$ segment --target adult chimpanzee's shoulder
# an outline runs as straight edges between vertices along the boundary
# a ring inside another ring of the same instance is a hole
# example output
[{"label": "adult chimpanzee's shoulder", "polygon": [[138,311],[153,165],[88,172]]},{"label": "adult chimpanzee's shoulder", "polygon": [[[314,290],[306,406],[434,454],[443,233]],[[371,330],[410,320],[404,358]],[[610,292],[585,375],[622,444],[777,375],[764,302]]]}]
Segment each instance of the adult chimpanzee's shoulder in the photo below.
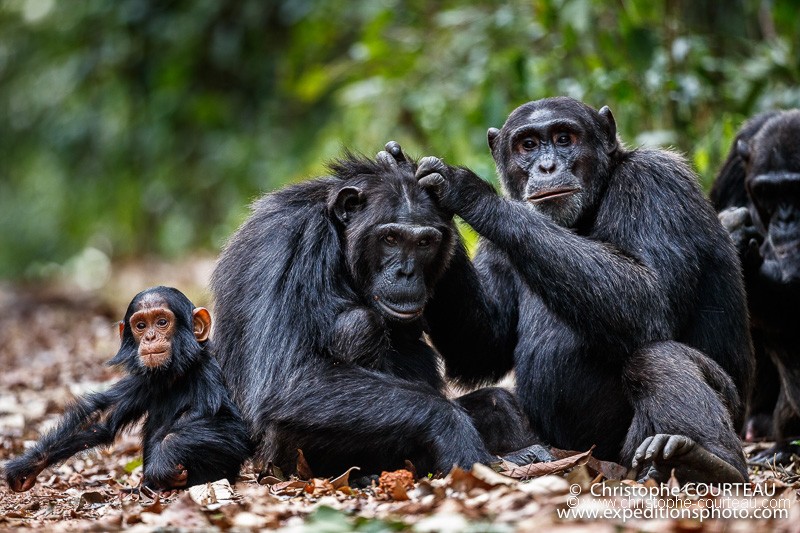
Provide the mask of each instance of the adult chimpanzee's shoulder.
[{"label": "adult chimpanzee's shoulder", "polygon": [[[682,156],[671,151],[661,149],[639,148],[622,154],[614,172],[609,181],[607,193],[598,213],[599,227],[626,230],[632,234],[642,233],[648,245],[658,248],[663,247],[662,239],[669,239],[688,232],[693,232],[697,225],[698,218],[707,219],[712,214],[699,186],[696,176]],[[652,239],[655,228],[660,228],[661,239]]]},{"label": "adult chimpanzee's shoulder", "polygon": [[618,164],[616,168],[621,177],[632,182],[626,185],[638,183],[642,184],[643,179],[652,181],[646,185],[657,185],[659,190],[674,192],[684,192],[688,190],[699,191],[697,178],[685,158],[680,154],[667,149],[642,147],[625,152],[622,156],[622,164]]}]

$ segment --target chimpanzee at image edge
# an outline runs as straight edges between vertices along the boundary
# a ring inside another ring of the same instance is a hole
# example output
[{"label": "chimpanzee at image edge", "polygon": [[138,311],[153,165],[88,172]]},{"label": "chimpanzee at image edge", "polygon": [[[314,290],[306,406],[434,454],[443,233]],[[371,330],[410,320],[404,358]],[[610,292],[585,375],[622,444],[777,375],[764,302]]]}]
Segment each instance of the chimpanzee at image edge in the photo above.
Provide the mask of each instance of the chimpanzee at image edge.
[{"label": "chimpanzee at image edge", "polygon": [[800,436],[800,296],[800,147],[800,110],[766,111],[750,119],[737,134],[728,156],[713,185],[710,196],[724,226],[729,230],[742,262],[757,363],[756,377],[744,431],[745,440],[774,439],[777,444],[750,459],[755,462],[789,463],[793,453],[800,453],[800,447],[790,444]]}]

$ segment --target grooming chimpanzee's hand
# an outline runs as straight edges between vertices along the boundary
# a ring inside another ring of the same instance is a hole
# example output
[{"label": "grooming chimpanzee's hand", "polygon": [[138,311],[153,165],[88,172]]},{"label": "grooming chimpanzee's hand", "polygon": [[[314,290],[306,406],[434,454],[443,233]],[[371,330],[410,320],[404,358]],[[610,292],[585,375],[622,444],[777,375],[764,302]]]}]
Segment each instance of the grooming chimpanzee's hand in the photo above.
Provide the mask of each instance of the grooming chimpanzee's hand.
[{"label": "grooming chimpanzee's hand", "polygon": [[435,197],[441,208],[448,212],[463,216],[465,209],[472,207],[480,197],[488,195],[496,196],[492,186],[470,171],[464,168],[449,166],[437,157],[429,156],[420,160],[415,176],[420,186],[427,190]]},{"label": "grooming chimpanzee's hand", "polygon": [[721,211],[718,215],[720,222],[730,235],[738,252],[743,268],[745,272],[754,272],[758,270],[763,262],[759,249],[764,237],[754,226],[747,207],[732,207]]}]

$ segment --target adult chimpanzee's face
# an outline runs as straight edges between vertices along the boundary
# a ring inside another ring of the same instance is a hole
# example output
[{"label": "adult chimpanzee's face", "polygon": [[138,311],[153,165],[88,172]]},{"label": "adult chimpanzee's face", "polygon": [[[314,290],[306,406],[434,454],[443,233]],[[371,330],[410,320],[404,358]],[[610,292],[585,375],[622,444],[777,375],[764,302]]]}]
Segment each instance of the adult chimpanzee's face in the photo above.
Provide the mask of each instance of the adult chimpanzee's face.
[{"label": "adult chimpanzee's face", "polygon": [[749,146],[743,142],[736,148],[747,164],[746,187],[752,201],[751,214],[756,224],[765,235],[762,256],[779,261],[785,281],[800,281],[800,153],[795,142],[800,136],[800,111],[785,114],[773,120],[776,124],[765,127],[750,142]]},{"label": "adult chimpanzee's face", "polygon": [[549,216],[559,225],[572,228],[589,208],[595,206],[606,180],[608,171],[608,155],[616,149],[616,128],[610,112],[605,108],[599,113],[579,102],[565,98],[552,98],[523,105],[512,113],[501,130],[489,129],[489,143],[508,195],[515,199],[526,201],[537,210]]},{"label": "adult chimpanzee's face", "polygon": [[370,295],[376,307],[386,317],[393,320],[406,321],[416,319],[421,315],[428,297],[428,286],[426,274],[438,257],[443,236],[441,231],[433,226],[399,222],[393,222],[378,225],[373,236],[378,238],[376,248],[377,270],[372,280]]},{"label": "adult chimpanzee's face", "polygon": [[441,212],[429,195],[420,188],[413,176],[413,169],[387,169],[378,176],[368,176],[339,190],[333,209],[336,216],[343,225],[343,240],[345,256],[356,290],[360,292],[365,301],[389,321],[409,322],[419,318],[436,282],[448,264],[454,245],[454,230],[451,220]]}]

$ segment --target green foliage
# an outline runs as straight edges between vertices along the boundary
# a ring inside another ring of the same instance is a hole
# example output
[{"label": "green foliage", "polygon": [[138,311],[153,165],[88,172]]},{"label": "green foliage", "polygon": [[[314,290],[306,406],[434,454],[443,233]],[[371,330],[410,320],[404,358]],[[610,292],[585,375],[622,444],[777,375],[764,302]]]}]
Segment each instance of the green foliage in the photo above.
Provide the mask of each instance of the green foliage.
[{"label": "green foliage", "polygon": [[668,2],[577,0],[484,1],[316,0],[133,0],[66,2],[51,0],[7,0],[0,5],[0,275],[44,274],[90,247],[112,257],[147,254],[175,256],[196,248],[217,249],[245,216],[247,203],[260,193],[324,171],[324,162],[340,154],[343,146],[372,155],[389,139],[396,139],[413,155],[437,154],[493,180],[494,168],[484,139],[487,126],[500,126],[513,107],[532,99],[561,94],[577,97],[596,107],[610,105],[627,144],[670,145],[687,154],[708,186],[743,118],[762,109],[800,105],[800,23],[793,0],[715,2],[710,0]]},{"label": "green foliage", "polygon": [[351,517],[342,512],[327,506],[322,505],[309,515],[301,529],[305,533],[347,533],[351,532],[368,533],[388,533],[407,530],[407,526],[403,522],[374,519],[362,517]]}]

